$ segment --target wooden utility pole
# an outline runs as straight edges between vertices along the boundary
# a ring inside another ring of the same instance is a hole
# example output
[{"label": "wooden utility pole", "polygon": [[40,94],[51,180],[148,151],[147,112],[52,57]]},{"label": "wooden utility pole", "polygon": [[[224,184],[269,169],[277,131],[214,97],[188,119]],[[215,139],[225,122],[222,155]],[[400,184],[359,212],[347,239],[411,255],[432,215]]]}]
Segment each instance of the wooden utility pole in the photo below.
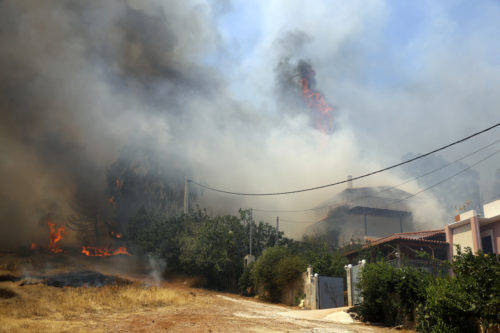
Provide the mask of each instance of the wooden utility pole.
[{"label": "wooden utility pole", "polygon": [[277,246],[279,241],[279,216],[277,216],[276,219],[276,237],[275,246]]},{"label": "wooden utility pole", "polygon": [[186,175],[185,179],[184,196],[184,205],[183,210],[184,208],[184,214],[187,215],[189,210],[189,206],[188,198],[189,194],[188,179]]},{"label": "wooden utility pole", "polygon": [[250,228],[249,235],[250,233],[249,247],[249,251],[250,257],[252,254],[252,238],[253,220],[253,210],[251,207],[250,212]]}]

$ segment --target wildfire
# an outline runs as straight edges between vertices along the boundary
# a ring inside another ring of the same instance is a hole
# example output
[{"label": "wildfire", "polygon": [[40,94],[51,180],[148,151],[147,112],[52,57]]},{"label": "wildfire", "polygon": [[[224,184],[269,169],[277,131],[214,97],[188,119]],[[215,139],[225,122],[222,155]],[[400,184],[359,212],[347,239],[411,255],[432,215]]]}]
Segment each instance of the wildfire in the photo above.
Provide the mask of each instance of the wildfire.
[{"label": "wildfire", "polygon": [[50,241],[49,248],[52,252],[57,253],[59,253],[63,251],[57,247],[57,243],[62,239],[62,233],[67,234],[67,233],[64,226],[59,227],[56,232],[55,228],[56,224],[54,223],[48,222],[48,225],[50,229]]},{"label": "wildfire", "polygon": [[36,243],[32,243],[31,245],[31,249],[34,250],[37,248],[37,244]]},{"label": "wildfire", "polygon": [[311,66],[304,62],[299,63],[299,68],[301,75],[301,79],[298,81],[302,88],[302,96],[307,107],[315,113],[315,127],[324,134],[328,134],[332,132],[332,117],[331,113],[333,109],[326,101],[322,94],[313,90],[312,85],[314,85],[315,80],[314,79],[315,73]]},{"label": "wildfire", "polygon": [[87,256],[112,256],[121,254],[130,255],[127,250],[126,247],[120,247],[114,250],[113,250],[109,248],[102,248],[87,246],[83,246],[82,249],[81,253],[85,254]]},{"label": "wildfire", "polygon": [[111,233],[111,235],[118,239],[121,239],[122,238],[122,234],[114,232],[113,230]]}]

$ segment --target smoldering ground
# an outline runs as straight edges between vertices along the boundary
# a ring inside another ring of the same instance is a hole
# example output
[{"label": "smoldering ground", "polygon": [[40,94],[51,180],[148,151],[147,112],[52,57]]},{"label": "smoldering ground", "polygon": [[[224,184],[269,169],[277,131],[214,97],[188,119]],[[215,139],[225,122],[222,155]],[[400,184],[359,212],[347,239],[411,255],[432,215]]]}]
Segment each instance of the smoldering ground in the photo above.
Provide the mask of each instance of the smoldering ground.
[{"label": "smoldering ground", "polygon": [[[74,1],[37,3],[4,0],[0,4],[0,93],[2,157],[0,167],[2,186],[0,192],[2,244],[6,246],[24,244],[46,238],[46,216],[62,224],[70,220],[89,219],[96,211],[107,219],[116,218],[109,201],[117,176],[151,180],[135,186],[144,193],[151,189],[143,184],[163,182],[172,193],[172,212],[179,209],[184,176],[225,189],[252,192],[271,192],[289,190],[323,184],[378,168],[386,159],[384,153],[376,150],[368,153],[358,140],[365,140],[366,130],[362,136],[350,120],[352,109],[364,109],[362,102],[348,96],[361,87],[343,80],[338,95],[329,75],[336,63],[346,63],[348,56],[339,56],[337,49],[357,31],[355,23],[339,30],[329,44],[321,45],[325,33],[317,29],[301,32],[303,20],[296,20],[295,25],[275,29],[264,21],[261,45],[249,60],[236,61],[230,57],[211,61],[214,54],[230,54],[230,47],[217,27],[221,9],[206,1],[131,1],[83,2]],[[289,61],[292,70],[299,59],[307,60],[316,70],[319,87],[335,108],[333,133],[326,137],[311,125],[310,116],[294,93],[294,84],[278,93],[280,84],[287,75],[276,68],[281,61]],[[214,213],[236,212],[239,207],[282,209],[313,207],[339,191],[335,188],[283,198],[256,198],[223,196],[193,188],[197,196],[196,203]],[[395,184],[399,177],[384,175],[365,181],[363,185]],[[242,80],[234,80],[246,65],[253,72]],[[304,213],[297,220],[315,221],[316,214]],[[287,9],[275,4],[265,14]],[[366,87],[361,86],[362,95],[372,100]],[[325,63],[325,57],[336,55],[334,63]],[[131,211],[117,217],[124,222]],[[134,196],[114,199],[134,201]],[[269,220],[269,214],[256,217]]]}]

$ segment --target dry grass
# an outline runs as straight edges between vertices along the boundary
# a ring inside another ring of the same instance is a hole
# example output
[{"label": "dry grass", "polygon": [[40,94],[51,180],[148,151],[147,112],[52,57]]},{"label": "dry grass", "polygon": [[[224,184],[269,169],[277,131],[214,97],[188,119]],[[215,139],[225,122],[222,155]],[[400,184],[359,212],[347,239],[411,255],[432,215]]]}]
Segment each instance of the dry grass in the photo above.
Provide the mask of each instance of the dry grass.
[{"label": "dry grass", "polygon": [[[138,283],[124,286],[107,286],[99,288],[62,288],[48,287],[44,285],[35,285],[20,287],[13,283],[2,283],[2,289],[8,290],[17,295],[11,298],[0,299],[0,332],[88,332],[93,320],[97,318],[119,313],[130,313],[159,307],[180,306],[194,302],[194,297],[182,290],[174,290],[167,287],[146,287]],[[92,329],[93,333],[100,330]]]}]

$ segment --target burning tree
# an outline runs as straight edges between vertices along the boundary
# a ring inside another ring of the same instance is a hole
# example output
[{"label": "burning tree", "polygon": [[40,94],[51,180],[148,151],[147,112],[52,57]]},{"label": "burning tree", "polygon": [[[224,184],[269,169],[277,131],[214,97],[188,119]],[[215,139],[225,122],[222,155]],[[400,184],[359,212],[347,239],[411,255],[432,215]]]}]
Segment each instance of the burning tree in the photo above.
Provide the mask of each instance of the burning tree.
[{"label": "burning tree", "polygon": [[325,134],[331,134],[333,131],[333,120],[332,115],[333,107],[328,104],[323,94],[316,90],[316,74],[311,64],[304,60],[299,60],[296,65],[292,64],[289,59],[283,59],[276,68],[276,74],[277,82],[281,96],[281,100],[286,104],[288,109],[293,110],[304,110],[304,106],[310,111],[309,115],[314,127],[319,131]]}]

